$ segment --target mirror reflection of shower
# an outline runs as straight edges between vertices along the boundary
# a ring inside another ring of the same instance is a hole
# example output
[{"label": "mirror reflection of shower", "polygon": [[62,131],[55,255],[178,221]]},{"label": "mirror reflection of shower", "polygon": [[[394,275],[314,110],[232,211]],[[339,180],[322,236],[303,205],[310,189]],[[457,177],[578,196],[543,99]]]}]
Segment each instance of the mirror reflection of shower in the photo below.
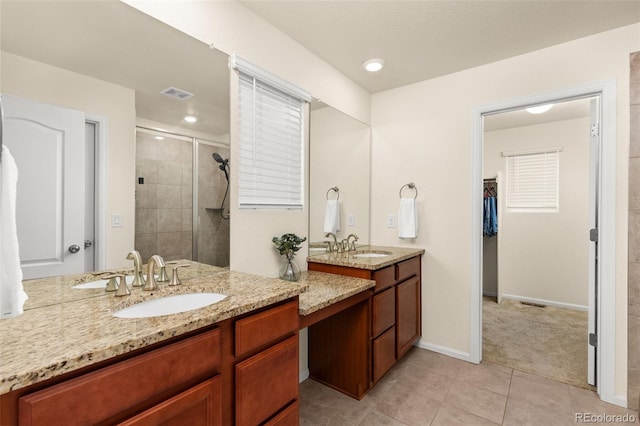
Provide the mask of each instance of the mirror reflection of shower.
[{"label": "mirror reflection of shower", "polygon": [[218,153],[216,152],[212,154],[213,159],[219,164],[219,169],[223,171],[226,179],[227,183],[223,199],[220,208],[220,214],[223,219],[228,220],[230,216],[228,212],[225,217],[224,210],[224,205],[228,194],[229,188],[229,171],[230,173],[229,159],[225,159]]}]

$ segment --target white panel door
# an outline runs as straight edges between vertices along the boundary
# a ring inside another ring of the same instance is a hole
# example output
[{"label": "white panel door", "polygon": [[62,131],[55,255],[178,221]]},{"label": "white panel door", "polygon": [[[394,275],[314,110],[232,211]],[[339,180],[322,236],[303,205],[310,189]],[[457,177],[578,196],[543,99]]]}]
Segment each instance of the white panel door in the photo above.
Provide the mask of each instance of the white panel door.
[{"label": "white panel door", "polygon": [[85,157],[84,134],[85,117],[83,112],[40,103],[3,94],[4,118],[3,143],[8,146],[17,163],[18,173],[16,215],[21,264],[25,279],[84,272],[84,227]]}]

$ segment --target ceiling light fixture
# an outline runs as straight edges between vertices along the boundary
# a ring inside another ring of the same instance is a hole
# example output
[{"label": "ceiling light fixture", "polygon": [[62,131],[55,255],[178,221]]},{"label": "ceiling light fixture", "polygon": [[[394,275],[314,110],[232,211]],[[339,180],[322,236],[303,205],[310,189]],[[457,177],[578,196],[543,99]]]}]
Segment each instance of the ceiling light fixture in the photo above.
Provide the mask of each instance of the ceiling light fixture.
[{"label": "ceiling light fixture", "polygon": [[161,136],[155,136],[155,139],[158,140],[164,140],[165,138]]},{"label": "ceiling light fixture", "polygon": [[526,111],[532,114],[541,114],[550,110],[553,106],[553,104],[544,104],[546,105],[541,105],[533,107],[527,108],[526,107]]},{"label": "ceiling light fixture", "polygon": [[377,72],[384,68],[386,64],[384,60],[376,58],[366,60],[362,65],[365,70],[369,72]]},{"label": "ceiling light fixture", "polygon": [[197,120],[196,116],[188,115],[184,117],[184,120],[189,123],[195,123]]}]

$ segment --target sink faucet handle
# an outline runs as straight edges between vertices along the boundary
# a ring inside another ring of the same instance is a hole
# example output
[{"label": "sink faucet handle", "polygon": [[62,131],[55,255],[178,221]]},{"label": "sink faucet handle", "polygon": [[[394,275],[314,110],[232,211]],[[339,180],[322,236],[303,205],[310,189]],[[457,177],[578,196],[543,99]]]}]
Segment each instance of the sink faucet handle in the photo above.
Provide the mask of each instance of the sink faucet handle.
[{"label": "sink faucet handle", "polygon": [[178,275],[178,270],[179,268],[188,267],[191,265],[189,264],[179,264],[175,265],[172,265],[172,267],[173,271],[171,280],[169,284],[169,286],[174,286],[181,285],[182,283]]},{"label": "sink faucet handle", "polygon": [[110,284],[115,283],[117,278],[119,278],[119,284],[117,285],[117,289],[115,293],[115,297],[120,297],[125,296],[130,294],[130,291],[126,282],[126,274],[122,273],[118,273],[107,276],[102,277],[111,279],[110,280],[107,286],[107,291],[114,291],[112,290],[108,290]]},{"label": "sink faucet handle", "polygon": [[100,278],[103,279],[108,279],[108,282],[105,288],[105,291],[110,292],[116,291],[119,288],[118,283],[116,279],[119,275],[111,273],[107,275],[101,275]]}]

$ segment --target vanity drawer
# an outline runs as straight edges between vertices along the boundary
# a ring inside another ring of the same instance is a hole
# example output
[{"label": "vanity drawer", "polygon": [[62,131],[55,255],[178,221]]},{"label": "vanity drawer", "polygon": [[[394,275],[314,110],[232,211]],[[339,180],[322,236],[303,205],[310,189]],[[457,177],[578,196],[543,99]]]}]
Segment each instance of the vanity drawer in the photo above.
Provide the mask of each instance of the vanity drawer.
[{"label": "vanity drawer", "polygon": [[235,369],[236,387],[236,426],[259,425],[298,397],[298,336],[296,335],[236,365]]},{"label": "vanity drawer", "polygon": [[373,311],[372,315],[373,319],[373,337],[377,336],[390,327],[394,325],[395,321],[395,292],[393,288],[389,288],[386,290],[373,296]]},{"label": "vanity drawer", "polygon": [[293,301],[237,321],[235,322],[235,355],[240,356],[248,353],[278,339],[294,333],[298,327],[298,305],[296,301]]},{"label": "vanity drawer", "polygon": [[383,290],[391,286],[395,283],[395,265],[392,265],[385,268],[378,270],[373,273],[373,279],[377,282],[374,288],[374,292],[378,292]]},{"label": "vanity drawer", "polygon": [[396,353],[395,330],[395,325],[373,341],[373,379],[375,384],[396,362],[395,351]]},{"label": "vanity drawer", "polygon": [[263,426],[299,426],[299,401],[295,401]]},{"label": "vanity drawer", "polygon": [[51,425],[94,424],[108,421],[133,407],[158,399],[159,395],[198,377],[203,377],[219,371],[221,360],[221,333],[219,328],[126,360],[50,387],[21,397],[18,404],[20,425]]},{"label": "vanity drawer", "polygon": [[396,281],[400,282],[404,280],[413,276],[420,276],[421,257],[418,256],[399,263],[396,266]]}]

